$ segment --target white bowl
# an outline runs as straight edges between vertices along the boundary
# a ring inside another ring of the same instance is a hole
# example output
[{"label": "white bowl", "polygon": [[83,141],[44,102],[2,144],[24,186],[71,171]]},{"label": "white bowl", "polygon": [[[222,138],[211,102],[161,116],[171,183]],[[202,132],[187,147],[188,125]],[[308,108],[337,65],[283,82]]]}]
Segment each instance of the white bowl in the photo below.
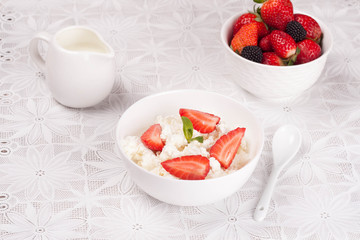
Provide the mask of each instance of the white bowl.
[{"label": "white bowl", "polygon": [[322,55],[318,58],[310,62],[304,64],[289,66],[274,66],[257,63],[246,59],[240,56],[229,47],[233,33],[233,26],[237,19],[242,13],[231,16],[224,24],[221,29],[221,42],[228,56],[228,63],[233,71],[232,74],[235,82],[241,87],[259,98],[268,99],[279,99],[291,97],[299,95],[304,91],[312,86],[318,79],[325,65],[328,55],[332,48],[333,42],[333,37],[328,27],[320,20],[306,13],[318,22],[323,32],[322,49]]},{"label": "white bowl", "polygon": [[[241,103],[230,98],[216,93],[199,90],[179,90],[160,93],[143,98],[135,103],[126,110],[121,117],[117,125],[116,134],[116,141],[122,159],[134,182],[144,191],[153,197],[164,202],[171,204],[185,206],[191,206],[208,204],[222,199],[236,192],[249,178],[257,165],[263,146],[264,139],[263,128],[252,113],[247,110]],[[158,115],[166,116],[171,115],[178,114],[179,108],[190,108],[212,113],[220,117],[231,127],[246,127],[245,138],[246,136],[248,146],[253,157],[244,167],[237,171],[228,175],[216,178],[203,180],[182,180],[163,177],[154,174],[146,170],[139,166],[127,157],[120,143],[123,138],[127,136],[140,136],[149,126],[153,124]]]}]

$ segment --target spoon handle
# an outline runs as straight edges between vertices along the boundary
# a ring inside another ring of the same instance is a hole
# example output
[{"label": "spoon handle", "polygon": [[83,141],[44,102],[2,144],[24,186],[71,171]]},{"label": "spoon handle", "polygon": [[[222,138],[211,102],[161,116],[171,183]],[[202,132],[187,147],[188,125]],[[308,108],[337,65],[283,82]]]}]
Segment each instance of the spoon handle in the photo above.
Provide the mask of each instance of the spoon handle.
[{"label": "spoon handle", "polygon": [[276,183],[277,179],[279,175],[280,171],[273,170],[270,175],[268,181],[268,182],[257,205],[255,209],[254,216],[254,220],[259,221],[261,221],[266,217],[268,210],[270,202]]}]

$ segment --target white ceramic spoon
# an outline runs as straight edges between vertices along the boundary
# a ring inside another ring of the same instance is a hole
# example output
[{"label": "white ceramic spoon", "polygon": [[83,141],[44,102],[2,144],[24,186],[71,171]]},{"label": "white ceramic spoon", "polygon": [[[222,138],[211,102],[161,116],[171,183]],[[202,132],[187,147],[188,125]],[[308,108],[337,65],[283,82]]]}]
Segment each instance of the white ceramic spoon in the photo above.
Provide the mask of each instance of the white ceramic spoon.
[{"label": "white ceramic spoon", "polygon": [[280,173],[283,169],[286,164],[295,156],[299,149],[301,144],[302,139],[301,134],[298,128],[292,125],[284,125],[277,130],[274,135],[272,143],[273,161],[272,171],[269,177],[268,182],[259,201],[254,213],[254,220],[258,221],[262,221],[265,217],[268,211],[269,206],[273,191],[276,184],[277,179]]}]

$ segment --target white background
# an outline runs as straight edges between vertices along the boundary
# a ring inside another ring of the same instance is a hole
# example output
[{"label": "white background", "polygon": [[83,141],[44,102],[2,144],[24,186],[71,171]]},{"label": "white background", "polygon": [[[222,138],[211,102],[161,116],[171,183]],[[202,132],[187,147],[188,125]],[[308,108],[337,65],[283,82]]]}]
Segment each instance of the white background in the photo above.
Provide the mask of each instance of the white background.
[{"label": "white background", "polygon": [[[69,239],[79,240],[122,239],[183,239],[192,240],[215,239],[261,239],[354,240],[360,238],[360,6],[359,0],[301,0],[293,1],[296,10],[312,14],[327,23],[334,35],[335,43],[323,73],[316,85],[297,98],[274,103],[258,99],[243,91],[233,82],[219,38],[220,25],[231,15],[253,9],[252,0],[213,0],[205,1],[177,0],[172,1],[156,0],[117,1],[113,0],[84,1],[64,0],[2,0],[0,6],[0,237],[5,240],[42,239],[46,240]],[[198,207],[180,207],[167,205],[148,196],[133,184],[115,150],[114,137],[115,126],[122,113],[137,99],[153,93],[180,88],[197,88],[218,92],[235,98],[256,114],[265,127],[266,139],[264,150],[253,176],[237,194],[214,204]],[[111,95],[99,105],[89,109],[68,109],[54,101],[45,83],[44,75],[34,65],[28,54],[28,41],[39,31],[53,33],[63,27],[75,24],[87,25],[99,31],[116,52],[117,78]],[[285,123],[295,124],[301,129],[304,141],[299,152],[281,175],[272,200],[270,212],[263,223],[252,221],[253,211],[264,187],[272,166],[271,139],[275,129]]]}]

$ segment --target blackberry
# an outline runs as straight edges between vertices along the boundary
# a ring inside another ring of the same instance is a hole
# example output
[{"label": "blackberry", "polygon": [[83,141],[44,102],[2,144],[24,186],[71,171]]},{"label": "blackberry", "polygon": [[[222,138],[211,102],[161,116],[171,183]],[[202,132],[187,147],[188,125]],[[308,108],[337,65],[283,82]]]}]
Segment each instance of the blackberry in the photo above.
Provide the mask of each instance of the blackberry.
[{"label": "blackberry", "polygon": [[307,33],[303,26],[298,22],[296,21],[290,21],[287,25],[285,31],[297,42],[301,41],[305,39]]},{"label": "blackberry", "polygon": [[240,55],[241,56],[249,60],[256,62],[261,63],[262,61],[263,56],[261,48],[257,46],[247,46],[243,48]]}]

